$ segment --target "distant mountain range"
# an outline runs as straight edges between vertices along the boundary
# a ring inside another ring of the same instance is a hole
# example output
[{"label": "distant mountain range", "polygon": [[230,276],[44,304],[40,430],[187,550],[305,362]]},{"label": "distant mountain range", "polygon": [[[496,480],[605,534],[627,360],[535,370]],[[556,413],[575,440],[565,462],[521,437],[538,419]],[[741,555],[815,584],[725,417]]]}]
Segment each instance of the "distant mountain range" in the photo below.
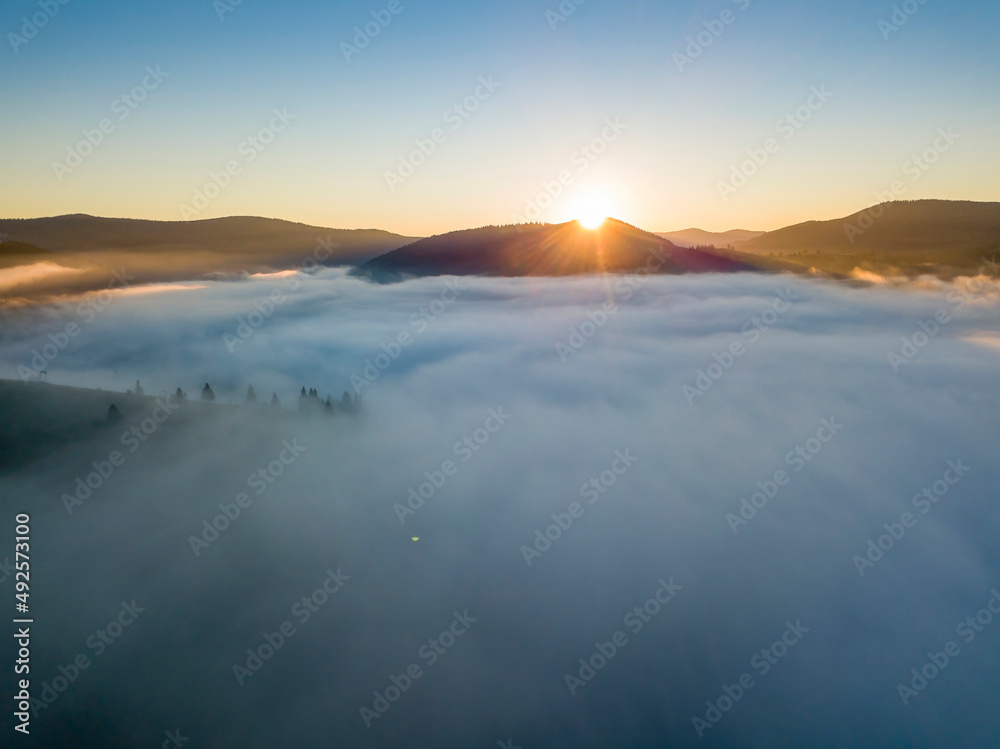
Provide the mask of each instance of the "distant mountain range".
[{"label": "distant mountain range", "polygon": [[8,241],[16,241],[57,253],[126,252],[200,252],[256,258],[263,261],[285,259],[290,255],[308,256],[321,240],[339,246],[332,250],[329,264],[356,264],[408,243],[414,239],[375,229],[361,230],[329,229],[281,220],[255,217],[232,217],[184,222],[103,218],[80,214],[30,219],[0,219],[0,235],[7,235]]},{"label": "distant mountain range", "polygon": [[811,221],[773,231],[735,245],[736,253],[728,253],[765,270],[814,270],[833,275],[850,275],[856,267],[882,275],[912,276],[930,274],[947,278],[957,275],[974,274],[983,267],[984,261],[1000,251],[1000,202],[919,200],[884,203],[842,218],[828,221]]},{"label": "distant mountain range", "polygon": [[137,284],[159,281],[187,280],[211,274],[233,275],[283,270],[317,262],[327,266],[356,265],[409,243],[415,239],[376,229],[360,230],[331,229],[274,219],[251,217],[234,217],[184,222],[102,218],[79,214],[35,219],[0,219],[0,256],[0,268],[49,262],[69,271],[31,274],[14,287],[0,288],[0,293],[33,297],[105,288],[110,270],[124,267]]},{"label": "distant mountain range", "polygon": [[821,273],[835,278],[865,276],[857,270],[887,276],[937,275],[944,278],[976,273],[1000,251],[1000,202],[922,200],[885,203],[837,220],[807,222],[766,233],[743,230],[715,233],[694,229],[656,235],[612,218],[594,232],[575,222],[484,227],[417,239],[378,230],[329,229],[274,219],[237,217],[185,222],[165,222],[72,215],[49,218],[0,220],[0,294],[9,303],[106,288],[112,271],[125,267],[134,284],[207,278],[233,278],[248,274],[311,267],[314,260],[328,266],[355,266],[354,274],[382,282],[427,275],[557,276],[607,272],[632,272],[647,266],[659,273],[756,271]]},{"label": "distant mountain range", "polygon": [[752,266],[710,251],[681,248],[660,237],[615,219],[608,219],[598,230],[588,230],[575,221],[559,224],[536,224],[497,226],[454,232],[423,239],[360,265],[353,273],[381,282],[395,281],[414,276],[443,275],[529,276],[561,276],[608,272],[633,272],[644,267],[658,273],[715,272],[751,270]]},{"label": "distant mountain range", "polygon": [[825,221],[811,221],[779,229],[740,243],[737,249],[743,252],[784,254],[805,251],[828,253],[873,252],[883,254],[926,254],[931,261],[940,260],[943,254],[986,252],[997,249],[1000,239],[1000,202],[989,203],[960,201],[920,200],[881,204],[840,219]]},{"label": "distant mountain range", "polygon": [[452,274],[456,275],[551,276],[606,272],[627,272],[642,266],[653,247],[666,259],[656,267],[658,273],[755,270],[765,272],[808,272],[846,278],[866,276],[861,271],[884,276],[937,275],[946,278],[980,272],[985,259],[1000,251],[1000,203],[925,200],[885,203],[837,220],[808,222],[765,233],[741,229],[717,234],[695,229],[656,235],[610,218],[597,232],[584,229],[577,223],[515,225],[454,232],[418,241],[362,264],[355,273],[380,281],[393,281],[412,276]]},{"label": "distant mountain range", "polygon": [[657,232],[657,235],[681,247],[695,247],[706,246],[725,247],[759,237],[766,232],[737,229],[724,232],[710,232],[695,228],[672,232]]}]

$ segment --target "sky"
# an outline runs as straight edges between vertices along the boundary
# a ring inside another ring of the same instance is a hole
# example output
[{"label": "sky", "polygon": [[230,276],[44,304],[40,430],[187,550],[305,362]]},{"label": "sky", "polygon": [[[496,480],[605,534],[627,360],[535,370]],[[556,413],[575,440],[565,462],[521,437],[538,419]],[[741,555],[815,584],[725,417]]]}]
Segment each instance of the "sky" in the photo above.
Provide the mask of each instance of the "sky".
[{"label": "sky", "polygon": [[[0,336],[1,375],[11,378],[72,321],[81,331],[49,366],[51,382],[103,389],[121,404],[124,420],[5,474],[0,502],[10,535],[14,513],[31,507],[36,628],[31,665],[35,695],[81,653],[91,663],[31,725],[37,746],[158,746],[176,728],[195,746],[399,747],[720,747],[988,746],[995,740],[1000,622],[988,612],[970,641],[955,629],[990,604],[998,579],[996,430],[998,358],[995,312],[1000,286],[996,279],[857,287],[829,281],[751,274],[555,279],[430,278],[376,286],[331,269],[304,276],[294,292],[285,274],[168,286],[153,294],[115,292],[96,315],[82,315],[75,302],[13,311]],[[118,435],[148,419],[152,404],[127,405],[120,394],[140,378],[148,395],[183,387],[193,397],[208,379],[221,406],[199,421],[196,405],[165,416],[133,451]],[[301,385],[336,396],[364,377],[362,418],[300,419],[293,413]],[[897,688],[951,640],[961,653],[905,704]],[[895,369],[888,356],[941,309],[950,321]],[[241,344],[226,340],[275,288],[287,297]],[[424,644],[451,626],[456,612],[476,619],[436,660],[419,655]],[[415,662],[422,674],[375,720],[362,713]],[[582,686],[566,680],[619,632],[628,640]],[[745,675],[745,694],[699,738],[695,722]],[[76,505],[65,500],[116,449],[125,461]],[[307,618],[292,606],[326,581],[329,571],[349,578]],[[95,635],[132,602],[144,611],[106,648]],[[236,407],[250,383],[263,400],[277,391],[288,416]],[[247,476],[281,458],[285,443],[299,453],[259,492]],[[266,646],[265,637],[282,645],[247,675],[248,651]],[[701,371],[715,378],[698,396],[688,396]],[[786,637],[777,660],[758,655]],[[410,512],[410,488],[428,498]],[[746,350],[722,369],[735,342]],[[392,348],[404,331],[412,343]]]},{"label": "sky", "polygon": [[[0,215],[13,218],[77,213],[167,220],[255,214],[338,228],[380,228],[411,236],[525,220],[562,221],[599,211],[656,232],[687,228],[768,230],[806,220],[842,217],[877,202],[897,180],[904,188],[893,197],[995,200],[1000,154],[1000,7],[991,2],[910,1],[907,12],[892,3],[844,0],[807,3],[751,0],[598,2],[415,3],[231,1],[43,3],[11,0],[0,14],[0,166]],[[928,163],[914,169],[913,157],[927,152]]]}]

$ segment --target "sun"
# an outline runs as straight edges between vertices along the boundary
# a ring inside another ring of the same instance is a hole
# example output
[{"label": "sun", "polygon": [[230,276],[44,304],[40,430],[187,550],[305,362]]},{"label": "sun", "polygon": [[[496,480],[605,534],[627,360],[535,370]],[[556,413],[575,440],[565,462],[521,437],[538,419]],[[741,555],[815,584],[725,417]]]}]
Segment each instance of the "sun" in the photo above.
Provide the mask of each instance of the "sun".
[{"label": "sun", "polygon": [[584,228],[592,231],[600,228],[605,223],[607,216],[597,213],[587,213],[580,215],[577,219],[578,223]]},{"label": "sun", "polygon": [[576,220],[582,228],[593,231],[601,228],[610,216],[615,215],[614,211],[616,202],[610,198],[606,191],[596,186],[585,186],[571,196],[566,205],[566,214]]}]

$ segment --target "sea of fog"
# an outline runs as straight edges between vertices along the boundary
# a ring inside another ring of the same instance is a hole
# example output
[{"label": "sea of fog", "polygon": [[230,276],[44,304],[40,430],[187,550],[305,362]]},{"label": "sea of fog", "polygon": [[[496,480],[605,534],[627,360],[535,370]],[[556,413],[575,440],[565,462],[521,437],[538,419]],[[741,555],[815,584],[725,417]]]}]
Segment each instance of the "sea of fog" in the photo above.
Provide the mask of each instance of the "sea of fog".
[{"label": "sea of fog", "polygon": [[[378,286],[328,270],[312,276],[273,275],[129,289],[50,306],[7,310],[0,319],[0,377],[17,380],[43,365],[50,383],[122,391],[140,380],[147,395],[184,389],[193,399],[209,381],[219,404],[242,403],[248,387],[294,412],[301,386],[340,399],[344,391],[363,395],[359,416],[310,417],[233,407],[193,422],[162,408],[142,442],[118,440],[135,422],[0,477],[0,584],[5,610],[13,598],[14,516],[30,511],[32,530],[32,691],[38,699],[27,746],[140,746],[287,747],[969,747],[995,744],[1000,701],[1000,563],[997,454],[1000,362],[1000,286],[989,279],[855,286],[795,277],[752,274],[554,279],[432,278]],[[124,460],[83,501],[78,487],[118,449]],[[14,692],[12,637],[2,649],[4,696]],[[9,699],[0,726],[10,736],[14,720]]]}]

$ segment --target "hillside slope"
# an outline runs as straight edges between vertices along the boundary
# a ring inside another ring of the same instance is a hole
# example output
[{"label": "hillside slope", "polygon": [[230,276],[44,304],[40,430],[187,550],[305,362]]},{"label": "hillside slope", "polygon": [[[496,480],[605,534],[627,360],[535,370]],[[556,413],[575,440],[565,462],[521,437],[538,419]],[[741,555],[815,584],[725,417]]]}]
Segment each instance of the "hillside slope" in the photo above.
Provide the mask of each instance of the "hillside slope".
[{"label": "hillside slope", "polygon": [[0,291],[10,303],[22,303],[106,288],[114,273],[124,269],[132,284],[189,280],[205,276],[228,277],[308,267],[356,265],[410,243],[414,239],[379,230],[344,230],[310,226],[281,220],[250,217],[236,217],[184,222],[172,222],[102,218],[84,215],[71,215],[48,218],[28,219],[0,219],[0,265]]},{"label": "hillside slope", "polygon": [[960,275],[976,275],[995,254],[1000,253],[1000,203],[957,201],[921,200],[885,203],[837,220],[807,222],[771,232],[735,246],[740,256],[767,270],[814,270],[834,275],[856,275],[855,268],[884,276],[915,276],[927,274],[950,278]]},{"label": "hillside slope", "polygon": [[756,238],[764,234],[766,232],[738,229],[722,232],[711,232],[695,228],[685,230],[670,232],[657,232],[656,235],[682,247],[695,247],[712,245],[718,247],[730,246]]},{"label": "hillside slope", "polygon": [[394,281],[410,276],[450,275],[523,276],[561,276],[608,272],[632,272],[645,267],[660,273],[673,273],[748,270],[749,266],[711,252],[681,248],[659,237],[617,220],[608,219],[602,227],[593,231],[582,228],[576,221],[562,224],[534,224],[491,227],[453,232],[418,241],[360,266],[354,273],[379,281]]},{"label": "hillside slope", "polygon": [[881,204],[840,219],[825,221],[812,221],[783,228],[742,243],[738,249],[743,252],[763,254],[784,254],[806,250],[824,253],[837,252],[859,252],[925,254],[928,260],[940,262],[955,254],[995,250],[1000,244],[1000,203],[983,203],[959,201],[921,200]]},{"label": "hillside slope", "polygon": [[274,219],[255,217],[231,217],[193,221],[157,221],[106,218],[75,214],[48,218],[26,219],[0,219],[0,233],[13,240],[61,253],[115,252],[119,251],[232,253],[237,255],[279,258],[294,254],[309,255],[321,240],[340,246],[331,251],[330,264],[355,264],[405,245],[414,239],[379,230],[354,230],[332,229]]}]

